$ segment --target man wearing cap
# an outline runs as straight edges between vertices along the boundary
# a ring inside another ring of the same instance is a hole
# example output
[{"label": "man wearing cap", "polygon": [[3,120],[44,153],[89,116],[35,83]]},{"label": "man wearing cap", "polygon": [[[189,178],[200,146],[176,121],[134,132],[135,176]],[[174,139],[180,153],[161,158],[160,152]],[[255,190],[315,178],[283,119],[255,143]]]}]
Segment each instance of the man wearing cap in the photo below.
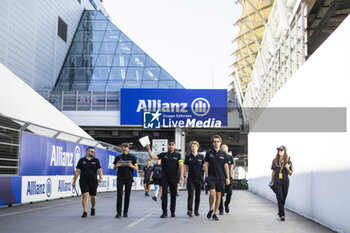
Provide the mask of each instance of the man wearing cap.
[{"label": "man wearing cap", "polygon": [[162,172],[162,208],[163,214],[159,217],[164,218],[168,217],[167,212],[168,188],[170,188],[171,203],[170,204],[171,217],[175,217],[176,195],[177,191],[178,175],[178,171],[180,167],[180,180],[183,181],[183,161],[181,158],[181,154],[175,151],[175,140],[169,140],[168,145],[168,152],[164,152],[156,156],[151,150],[149,145],[145,146],[147,147],[150,158],[156,160],[161,158]]},{"label": "man wearing cap", "polygon": [[227,158],[228,162],[229,172],[230,179],[230,183],[229,185],[225,185],[225,189],[224,192],[226,195],[226,199],[224,203],[223,201],[223,197],[224,195],[221,196],[221,199],[219,209],[219,215],[223,215],[224,207],[225,205],[225,212],[228,213],[229,213],[229,206],[231,199],[232,194],[233,182],[234,163],[233,156],[229,154],[228,153],[228,147],[226,144],[222,144],[221,147],[221,149],[224,153]]}]

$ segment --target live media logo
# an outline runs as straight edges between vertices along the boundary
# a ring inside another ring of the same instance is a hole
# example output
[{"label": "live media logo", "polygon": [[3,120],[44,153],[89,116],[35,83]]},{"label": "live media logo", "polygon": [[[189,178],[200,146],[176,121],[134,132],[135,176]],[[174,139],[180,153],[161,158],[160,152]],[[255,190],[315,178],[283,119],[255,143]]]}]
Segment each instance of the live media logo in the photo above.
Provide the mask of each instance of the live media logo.
[{"label": "live media logo", "polygon": [[158,110],[157,112],[154,113],[150,112],[144,112],[143,116],[143,128],[148,129],[160,129],[161,127],[161,118],[160,120],[161,112],[160,114]]}]

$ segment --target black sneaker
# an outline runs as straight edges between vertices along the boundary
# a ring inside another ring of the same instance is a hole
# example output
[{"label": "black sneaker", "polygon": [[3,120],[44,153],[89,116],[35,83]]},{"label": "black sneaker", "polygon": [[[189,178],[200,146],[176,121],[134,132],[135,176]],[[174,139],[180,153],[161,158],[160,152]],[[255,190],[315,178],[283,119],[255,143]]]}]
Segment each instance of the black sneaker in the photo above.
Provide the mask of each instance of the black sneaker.
[{"label": "black sneaker", "polygon": [[91,208],[91,214],[90,212],[91,216],[95,216],[95,209],[93,208]]},{"label": "black sneaker", "polygon": [[115,218],[121,218],[121,214],[117,213],[119,214],[116,214]]},{"label": "black sneaker", "polygon": [[210,210],[207,215],[207,217],[209,220],[212,216],[213,210]]},{"label": "black sneaker", "polygon": [[87,216],[87,212],[84,211],[81,217],[84,218],[88,217]]},{"label": "black sneaker", "polygon": [[285,216],[281,216],[280,219],[281,221],[285,221]]},{"label": "black sneaker", "polygon": [[145,196],[147,196],[147,192],[145,192]]},{"label": "black sneaker", "polygon": [[213,214],[212,219],[216,221],[220,220],[219,219],[216,214]]},{"label": "black sneaker", "polygon": [[197,211],[193,212],[195,213],[195,216],[200,216],[199,212]]},{"label": "black sneaker", "polygon": [[128,215],[129,214],[125,213],[124,212],[123,217],[128,217]]},{"label": "black sneaker", "polygon": [[225,212],[228,213],[230,212],[229,207],[228,205],[225,205]]},{"label": "black sneaker", "polygon": [[190,217],[193,217],[193,215],[191,211],[187,211],[187,215]]},{"label": "black sneaker", "polygon": [[171,217],[176,217],[175,213],[173,211],[171,214]]},{"label": "black sneaker", "polygon": [[151,198],[155,201],[157,201],[157,197],[155,196],[154,196]]},{"label": "black sneaker", "polygon": [[219,215],[223,215],[225,213],[223,211],[219,211]]},{"label": "black sneaker", "polygon": [[160,217],[161,218],[167,218],[167,213],[163,213]]}]

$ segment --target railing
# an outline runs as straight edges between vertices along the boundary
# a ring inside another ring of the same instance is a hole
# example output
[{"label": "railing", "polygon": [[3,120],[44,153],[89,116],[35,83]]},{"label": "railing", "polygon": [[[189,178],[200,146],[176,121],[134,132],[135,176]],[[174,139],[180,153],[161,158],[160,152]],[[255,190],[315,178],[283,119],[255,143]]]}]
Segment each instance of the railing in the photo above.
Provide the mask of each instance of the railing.
[{"label": "railing", "polygon": [[40,95],[41,95],[50,102],[54,106],[61,111],[118,111],[120,108],[120,92],[116,91],[107,91],[109,92],[101,91],[38,91]]},{"label": "railing", "polygon": [[[42,96],[58,109],[61,111],[120,111],[120,91],[108,91],[104,92],[100,91],[37,91]],[[228,104],[227,102],[228,112],[238,111],[239,106],[234,92],[228,92]]]},{"label": "railing", "polygon": [[[268,22],[265,26],[266,29],[259,50],[248,87],[244,96],[240,91],[238,77],[235,77],[235,89],[238,96],[238,100],[242,100],[242,106],[245,122],[250,124],[259,116],[259,112],[251,112],[252,107],[256,109],[266,107],[276,93],[299,68],[305,61],[307,54],[307,4],[302,0],[281,0],[274,2]],[[251,109],[246,112],[245,109]]]},{"label": "railing", "polygon": [[114,145],[88,138],[83,137],[66,132],[60,131],[50,128],[38,125],[33,123],[27,122],[13,118],[0,114],[0,175],[18,175],[19,173],[20,144],[21,136],[22,132],[28,132],[39,135],[72,142],[110,150],[115,151],[120,153],[122,152],[121,148]]}]

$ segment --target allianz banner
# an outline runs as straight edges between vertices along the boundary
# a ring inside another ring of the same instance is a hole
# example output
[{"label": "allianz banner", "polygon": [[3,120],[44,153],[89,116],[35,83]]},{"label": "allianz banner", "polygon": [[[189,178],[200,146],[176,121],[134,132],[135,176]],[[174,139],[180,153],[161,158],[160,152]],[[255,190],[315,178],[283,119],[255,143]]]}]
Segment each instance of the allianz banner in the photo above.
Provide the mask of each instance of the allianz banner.
[{"label": "allianz banner", "polygon": [[[24,176],[57,175],[73,175],[75,171],[75,168],[80,158],[86,156],[87,145],[78,144],[71,142],[49,138],[24,132],[22,134],[20,148],[20,174],[18,175]],[[115,171],[113,169],[113,161],[118,154],[115,152],[95,147],[95,155],[100,161],[103,173],[107,175],[115,175]]]},{"label": "allianz banner", "polygon": [[227,90],[213,90],[191,89],[121,89],[121,125],[142,125],[146,128],[152,128],[189,127],[202,127],[209,128],[227,126]]}]

